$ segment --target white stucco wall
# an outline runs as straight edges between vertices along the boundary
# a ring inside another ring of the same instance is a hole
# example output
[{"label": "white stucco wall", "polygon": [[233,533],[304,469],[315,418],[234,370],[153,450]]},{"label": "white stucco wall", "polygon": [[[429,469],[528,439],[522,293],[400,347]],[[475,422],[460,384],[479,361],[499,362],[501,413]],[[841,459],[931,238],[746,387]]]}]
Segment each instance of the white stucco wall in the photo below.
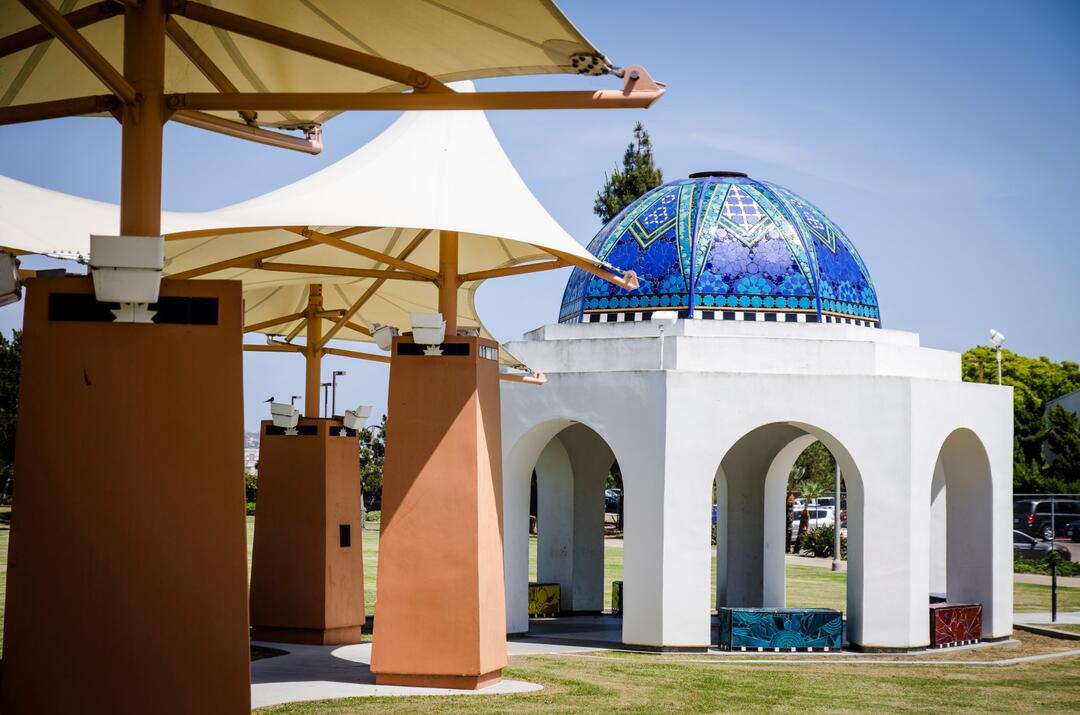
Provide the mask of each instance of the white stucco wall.
[{"label": "white stucco wall", "polygon": [[[959,382],[959,355],[920,347],[915,334],[832,324],[769,324],[684,320],[668,327],[662,371],[657,325],[646,322],[548,326],[507,347],[549,378],[546,386],[503,385],[503,421],[508,631],[526,631],[525,603],[528,478],[547,442],[569,425],[581,422],[605,440],[622,469],[626,493],[623,642],[641,645],[703,647],[711,641],[709,613],[716,600],[734,605],[780,605],[783,589],[783,494],[790,462],[811,439],[821,439],[838,458],[848,489],[849,555],[847,609],[849,640],[869,648],[911,648],[927,644],[930,582],[931,484],[940,455],[948,494],[964,492],[964,498],[948,498],[948,596],[984,603],[986,637],[1006,636],[1011,631],[1011,389]],[[711,496],[717,476],[723,499],[717,594],[709,589]],[[953,533],[964,520],[978,516],[987,527],[982,543]]]}]

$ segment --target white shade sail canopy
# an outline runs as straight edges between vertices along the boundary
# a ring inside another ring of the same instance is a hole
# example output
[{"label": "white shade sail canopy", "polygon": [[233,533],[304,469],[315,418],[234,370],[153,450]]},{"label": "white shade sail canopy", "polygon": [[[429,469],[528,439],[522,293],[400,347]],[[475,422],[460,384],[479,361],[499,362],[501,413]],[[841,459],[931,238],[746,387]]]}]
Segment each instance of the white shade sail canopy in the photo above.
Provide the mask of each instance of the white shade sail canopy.
[{"label": "white shade sail canopy", "polygon": [[[431,87],[419,79],[424,90],[439,91],[438,82],[499,76],[556,73],[600,74],[609,70],[608,62],[550,0],[208,0],[170,3],[171,18],[165,60],[165,91],[171,93],[214,92],[219,89],[199,66],[214,65],[235,92],[398,92],[410,89],[417,72],[436,80]],[[52,39],[40,44],[19,43],[20,50],[0,58],[0,107],[104,93],[108,89],[81,61]],[[123,63],[123,3],[97,0],[50,0],[106,60],[118,69]],[[365,55],[348,66],[259,40],[258,24],[265,24]],[[264,126],[298,128],[322,123],[337,111],[262,111],[252,122]],[[39,22],[16,0],[0,0],[0,37],[34,29]],[[194,62],[191,50],[184,52],[185,36],[202,59]],[[219,111],[218,116],[235,120],[237,112]]]},{"label": "white shade sail canopy", "polygon": [[[291,338],[307,335],[303,317],[311,284],[322,284],[326,317],[319,333],[338,339],[372,340],[367,331],[375,323],[409,329],[411,312],[437,312],[440,232],[459,234],[459,275],[458,326],[483,328],[473,299],[485,272],[543,261],[543,269],[573,264],[596,270],[600,262],[563,230],[533,196],[501,148],[482,111],[407,112],[373,140],[339,162],[294,183],[251,200],[206,213],[164,213],[167,277],[241,280],[245,286],[245,324],[254,331]],[[87,253],[88,233],[114,233],[118,224],[117,208],[4,179],[0,185],[0,244],[22,252],[56,254]]]}]

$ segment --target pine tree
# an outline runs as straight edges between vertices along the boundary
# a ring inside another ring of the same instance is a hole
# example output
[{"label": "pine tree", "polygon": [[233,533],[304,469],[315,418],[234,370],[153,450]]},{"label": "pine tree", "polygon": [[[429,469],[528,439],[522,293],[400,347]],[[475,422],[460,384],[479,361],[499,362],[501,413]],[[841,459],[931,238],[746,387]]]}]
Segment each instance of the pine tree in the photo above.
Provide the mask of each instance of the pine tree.
[{"label": "pine tree", "polygon": [[616,168],[611,175],[606,175],[603,187],[596,195],[593,211],[600,218],[602,223],[606,224],[628,205],[651,189],[663,183],[662,171],[654,165],[653,151],[650,137],[642,123],[638,122],[634,127],[632,140],[625,151],[621,168]]}]

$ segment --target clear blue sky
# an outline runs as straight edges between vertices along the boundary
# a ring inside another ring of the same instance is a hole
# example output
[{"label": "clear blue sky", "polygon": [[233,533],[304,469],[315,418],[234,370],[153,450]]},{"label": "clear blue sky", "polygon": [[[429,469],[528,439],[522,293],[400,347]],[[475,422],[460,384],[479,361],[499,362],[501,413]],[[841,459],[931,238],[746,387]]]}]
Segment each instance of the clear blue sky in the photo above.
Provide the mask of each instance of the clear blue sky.
[{"label": "clear blue sky", "polygon": [[[927,346],[957,350],[985,341],[992,326],[1007,334],[1007,347],[1031,355],[1080,360],[1080,228],[1077,220],[1080,156],[1080,2],[882,2],[662,3],[562,0],[559,5],[587,36],[617,64],[640,63],[669,86],[669,94],[648,111],[490,113],[489,117],[506,151],[538,199],[583,244],[600,228],[591,210],[593,196],[605,173],[620,158],[635,120],[646,122],[666,179],[710,169],[740,170],[784,185],[814,202],[845,229],[868,265],[876,284],[886,327],[918,331]],[[353,114],[333,119],[325,128],[326,151],[316,158],[275,150],[170,124],[166,132],[165,207],[177,210],[205,210],[255,196],[313,172],[356,149],[393,120],[393,114]],[[118,199],[119,127],[106,119],[71,119],[0,128],[0,173],[63,191],[112,202]],[[501,341],[556,319],[567,270],[487,283],[478,302],[485,322]],[[294,356],[248,355],[245,360],[246,426],[254,430],[270,395],[285,399],[302,391],[303,365]],[[339,390],[339,405],[366,402],[385,409],[386,368],[348,360],[327,360],[324,369],[348,370]],[[480,89],[613,87],[616,80],[563,77],[481,81]],[[0,328],[7,332],[22,321],[18,306],[0,309]]]}]

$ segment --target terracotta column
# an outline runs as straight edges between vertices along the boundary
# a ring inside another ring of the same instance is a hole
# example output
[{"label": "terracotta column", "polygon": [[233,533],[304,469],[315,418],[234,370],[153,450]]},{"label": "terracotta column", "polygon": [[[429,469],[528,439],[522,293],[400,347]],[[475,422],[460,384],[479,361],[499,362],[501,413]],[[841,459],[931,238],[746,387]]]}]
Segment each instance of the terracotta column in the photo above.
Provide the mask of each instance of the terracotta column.
[{"label": "terracotta column", "polygon": [[377,602],[371,666],[377,683],[475,689],[498,682],[506,662],[505,615],[503,566],[500,413],[497,344],[483,338],[448,336],[442,346],[443,356],[429,356],[408,337],[395,338],[390,373],[387,446],[384,477]]},{"label": "terracotta column", "polygon": [[27,281],[16,453],[17,481],[9,551],[0,713],[72,713],[245,714],[250,708],[246,554],[241,442],[243,430],[241,327],[242,303],[239,281],[163,281],[160,306],[172,301],[165,324],[114,323],[108,305],[96,302],[90,277],[34,278]]},{"label": "terracotta column", "polygon": [[256,640],[314,644],[340,644],[359,643],[365,618],[361,529],[358,435],[352,430],[342,435],[342,420],[301,419],[297,435],[285,435],[284,430],[264,421],[261,428],[258,506],[254,539],[250,597],[252,637]]}]

